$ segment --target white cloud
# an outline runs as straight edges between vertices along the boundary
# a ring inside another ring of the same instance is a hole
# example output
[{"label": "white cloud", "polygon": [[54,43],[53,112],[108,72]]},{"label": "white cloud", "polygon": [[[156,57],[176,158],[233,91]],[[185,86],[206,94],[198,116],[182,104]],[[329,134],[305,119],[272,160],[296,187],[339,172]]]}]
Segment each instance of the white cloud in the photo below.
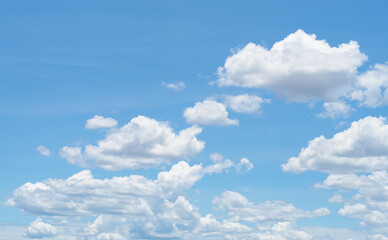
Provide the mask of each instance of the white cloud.
[{"label": "white cloud", "polygon": [[388,240],[388,237],[387,237],[382,234],[375,234],[369,238],[372,240]]},{"label": "white cloud", "polygon": [[338,193],[334,195],[327,201],[334,203],[339,203],[344,202],[343,197],[339,194]]},{"label": "white cloud", "polygon": [[328,139],[323,136],[318,137],[310,141],[307,147],[302,149],[298,157],[291,157],[286,164],[282,165],[283,170],[298,173],[308,170],[313,170],[322,172],[335,173],[369,172],[379,170],[384,170],[388,168],[388,126],[385,122],[386,118],[381,118],[369,117],[353,122],[350,127],[342,132],[335,134],[333,138]]},{"label": "white cloud", "polygon": [[[92,176],[89,170],[82,171],[66,179],[48,179],[44,181],[35,183],[27,183],[15,190],[12,197],[6,201],[6,205],[20,208],[23,213],[44,215],[67,220],[60,222],[66,230],[66,236],[70,235],[79,237],[83,239],[110,239],[114,240],[127,239],[177,238],[183,239],[256,239],[263,235],[261,239],[310,239],[308,235],[297,229],[293,222],[299,218],[320,216],[328,214],[328,209],[318,209],[312,212],[296,209],[292,205],[279,201],[254,204],[238,193],[228,192],[234,194],[234,199],[228,203],[227,199],[214,200],[217,208],[228,212],[230,217],[220,220],[210,214],[203,216],[199,213],[199,209],[193,205],[189,201],[183,194],[205,175],[216,171],[209,171],[213,165],[204,167],[200,164],[192,166],[183,161],[172,166],[170,170],[160,172],[155,180],[149,179],[139,175],[133,175],[126,177],[115,177],[108,179],[97,179]],[[97,216],[95,221],[86,226],[81,223],[82,217]],[[226,162],[224,158],[218,154],[213,154],[212,159],[215,165]],[[256,229],[242,223],[246,221],[253,222],[259,221],[263,226]],[[255,217],[245,211],[251,211],[261,215]],[[292,223],[284,223],[281,219],[289,219]],[[239,206],[234,202],[240,202],[247,206]],[[66,239],[64,234],[58,239]]]},{"label": "white cloud", "polygon": [[175,160],[193,156],[203,150],[205,142],[197,140],[196,136],[203,130],[199,127],[195,126],[182,130],[177,135],[174,131],[166,122],[159,122],[153,119],[141,116],[132,119],[128,124],[118,129],[113,129],[107,133],[106,138],[98,142],[97,146],[95,145],[86,145],[83,155],[79,147],[63,147],[61,151],[61,156],[67,159],[70,163],[78,165],[85,166],[85,162],[92,160],[99,167],[109,170],[132,169],[154,167],[163,164],[168,164]]},{"label": "white cloud", "polygon": [[376,64],[373,68],[365,72],[358,77],[357,89],[351,93],[351,99],[359,101],[360,105],[364,105],[370,107],[376,107],[388,103],[388,89],[387,91],[388,83],[388,64]]},{"label": "white cloud", "polygon": [[46,147],[42,145],[38,146],[36,150],[42,155],[45,156],[50,156],[51,153],[49,149]]},{"label": "white cloud", "polygon": [[183,191],[190,188],[208,172],[202,165],[189,166],[187,162],[182,161],[172,166],[170,171],[164,171],[159,173],[156,180],[152,180],[139,175],[131,175],[127,177],[114,177],[110,179],[98,179],[94,178],[89,170],[85,170],[75,174],[69,178],[64,180],[60,179],[49,179],[42,182],[30,183],[29,182],[14,190],[12,198],[8,199],[6,203],[9,206],[13,206],[21,209],[24,213],[41,215],[72,216],[84,216],[104,214],[128,214],[133,215],[140,214],[146,216],[152,215],[154,210],[160,207],[160,201],[177,197]]},{"label": "white cloud", "polygon": [[118,123],[117,122],[115,119],[111,118],[105,118],[102,116],[96,115],[92,118],[87,120],[85,126],[85,128],[89,129],[108,128],[116,127]]},{"label": "white cloud", "polygon": [[225,105],[229,108],[236,112],[245,113],[254,113],[258,111],[261,107],[261,104],[270,102],[270,100],[266,99],[253,95],[243,94],[244,95],[230,96],[225,96]]},{"label": "white cloud", "polygon": [[57,236],[57,229],[53,226],[47,223],[42,222],[41,218],[39,216],[35,221],[31,222],[29,226],[26,231],[25,230],[24,236],[30,238],[37,238],[54,237],[56,234]]},{"label": "white cloud", "polygon": [[209,174],[214,173],[218,173],[222,172],[231,167],[235,167],[237,172],[239,173],[243,173],[249,171],[253,168],[253,164],[246,158],[242,158],[237,164],[229,159],[225,159],[224,156],[218,153],[212,153],[211,155],[210,153],[210,158],[213,162],[214,164],[207,166],[204,170],[205,172]]},{"label": "white cloud", "polygon": [[101,233],[97,236],[97,240],[125,240],[125,238],[121,235],[118,233]]},{"label": "white cloud", "polygon": [[337,102],[327,102],[323,103],[323,107],[325,110],[325,112],[323,112],[317,115],[318,117],[325,118],[329,118],[333,119],[341,117],[345,117],[349,115],[349,114],[353,109],[349,105],[345,103],[340,101],[335,101]]},{"label": "white cloud", "polygon": [[320,188],[336,188],[341,191],[348,190],[357,190],[356,194],[352,196],[352,200],[344,201],[344,207],[338,211],[338,214],[343,216],[362,219],[361,224],[374,226],[377,225],[385,226],[388,222],[388,175],[387,171],[380,171],[365,175],[348,174],[340,175],[329,175],[324,182],[315,184],[315,187]]},{"label": "white cloud", "polygon": [[292,101],[299,101],[304,102],[316,99],[332,101],[343,95],[349,89],[356,78],[357,70],[367,59],[366,55],[360,52],[358,43],[354,41],[341,44],[337,47],[332,47],[324,40],[317,40],[314,34],[306,34],[303,30],[299,30],[284,39],[274,44],[269,50],[262,46],[250,43],[233,55],[228,57],[223,67],[218,68],[219,79],[216,83],[220,86],[230,86],[266,88],[273,90],[279,95],[284,97]]},{"label": "white cloud", "polygon": [[255,239],[270,240],[309,240],[313,237],[303,231],[295,230],[295,224],[290,222],[280,222],[266,228],[262,228],[264,231],[254,234],[255,238]]},{"label": "white cloud", "polygon": [[88,166],[88,162],[86,158],[83,156],[82,151],[80,147],[71,147],[65,146],[60,149],[59,153],[61,157],[66,159],[70,164],[77,165],[82,167],[86,167]]},{"label": "white cloud", "polygon": [[317,209],[311,212],[296,208],[291,204],[281,201],[267,201],[255,204],[251,202],[242,195],[236,192],[226,191],[222,193],[221,197],[216,197],[213,201],[216,210],[221,210],[226,211],[231,218],[229,219],[233,221],[258,222],[296,221],[301,218],[310,218],[320,216],[324,216],[330,214],[329,210],[325,208]]},{"label": "white cloud", "polygon": [[176,91],[179,91],[185,88],[186,86],[184,82],[180,81],[179,82],[173,83],[168,83],[162,82],[163,85],[167,88],[172,89]]},{"label": "white cloud", "polygon": [[202,125],[238,125],[238,120],[234,119],[228,119],[228,113],[224,104],[223,104],[211,99],[207,99],[202,102],[197,102],[194,107],[189,107],[184,110],[184,116],[187,122]]},{"label": "white cloud", "polygon": [[236,167],[238,173],[239,172],[249,171],[254,167],[253,163],[250,162],[249,159],[245,158],[242,158],[239,163],[238,163]]}]

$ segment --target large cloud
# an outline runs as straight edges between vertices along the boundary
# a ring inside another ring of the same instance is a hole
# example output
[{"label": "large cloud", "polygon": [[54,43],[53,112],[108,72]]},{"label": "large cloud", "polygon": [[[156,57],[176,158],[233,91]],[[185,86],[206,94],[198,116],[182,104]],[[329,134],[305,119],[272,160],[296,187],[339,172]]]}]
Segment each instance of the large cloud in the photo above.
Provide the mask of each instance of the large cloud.
[{"label": "large cloud", "polygon": [[196,136],[203,130],[199,127],[195,126],[182,130],[177,135],[173,130],[166,122],[159,122],[153,119],[142,116],[135,117],[126,125],[118,129],[114,129],[109,132],[104,140],[99,141],[97,145],[86,145],[84,155],[79,147],[65,147],[61,149],[61,156],[67,159],[70,163],[85,166],[88,160],[94,160],[95,165],[108,170],[131,169],[152,167],[165,163],[169,163],[173,160],[185,158],[196,154],[203,150],[205,142],[197,140]]},{"label": "large cloud", "polygon": [[21,209],[24,213],[51,216],[49,215],[64,216],[85,216],[103,214],[133,214],[152,215],[153,209],[160,207],[160,203],[165,199],[174,199],[185,190],[190,188],[206,174],[220,173],[236,164],[227,159],[223,159],[213,164],[202,168],[202,164],[190,166],[187,162],[182,161],[172,166],[170,170],[159,172],[156,180],[149,179],[139,175],[132,175],[125,177],[114,177],[110,179],[98,179],[94,178],[89,170],[85,170],[75,174],[67,179],[49,179],[42,182],[32,183],[29,182],[14,190],[13,195],[5,204],[16,207]]},{"label": "large cloud", "polygon": [[238,125],[238,120],[234,119],[229,119],[227,110],[225,105],[214,100],[210,99],[203,100],[205,101],[195,103],[194,107],[189,107],[184,110],[184,116],[187,122],[202,125]]},{"label": "large cloud", "polygon": [[344,94],[356,79],[357,70],[363,63],[367,59],[366,55],[360,52],[358,43],[354,41],[341,44],[337,47],[332,47],[324,40],[317,40],[314,34],[306,34],[303,30],[299,30],[284,39],[274,44],[270,50],[262,46],[250,43],[233,55],[228,57],[223,67],[218,68],[219,79],[217,81],[218,86],[231,86],[265,88],[271,89],[281,96],[293,101],[308,101],[313,99],[328,100],[333,100]]},{"label": "large cloud", "polygon": [[[255,239],[260,238],[267,239],[310,239],[310,236],[296,229],[294,221],[300,218],[327,215],[327,209],[320,209],[312,212],[296,209],[291,205],[283,202],[263,203],[263,205],[250,203],[247,199],[238,193],[229,192],[223,194],[224,197],[230,193],[244,200],[240,205],[241,208],[250,209],[257,213],[264,214],[264,217],[257,217],[247,216],[244,210],[230,209],[225,202],[231,200],[223,198],[223,204],[217,197],[214,201],[218,209],[228,211],[230,217],[223,219],[218,219],[211,214],[202,216],[199,211],[184,195],[186,190],[190,188],[206,174],[220,172],[220,167],[214,167],[218,164],[222,165],[224,170],[230,166],[230,160],[224,159],[220,154],[213,154],[212,158],[215,164],[204,167],[200,165],[189,166],[187,162],[180,162],[172,166],[170,170],[160,172],[155,180],[149,179],[139,175],[133,175],[126,177],[114,177],[110,179],[95,179],[87,169],[74,175],[67,179],[50,179],[35,183],[27,183],[15,190],[12,197],[6,202],[7,205],[19,208],[25,213],[52,216],[74,222],[81,217],[98,216],[93,223],[83,227],[74,228],[75,224],[63,227],[67,230],[62,234],[77,236],[83,239],[150,239],[154,238],[219,239]],[[244,225],[243,221],[255,221],[264,224],[257,229]],[[245,215],[238,217],[231,212],[242,211]],[[273,207],[269,209],[264,209],[268,205]],[[278,221],[287,219],[291,222]]]},{"label": "large cloud", "polygon": [[283,170],[298,173],[308,170],[313,170],[322,172],[335,173],[369,172],[379,170],[384,170],[388,168],[388,126],[385,121],[387,120],[382,117],[378,118],[369,116],[358,121],[352,122],[351,127],[341,132],[335,134],[333,138],[328,139],[323,136],[318,137],[310,141],[307,147],[302,149],[298,157],[291,157],[286,164],[282,165]]}]

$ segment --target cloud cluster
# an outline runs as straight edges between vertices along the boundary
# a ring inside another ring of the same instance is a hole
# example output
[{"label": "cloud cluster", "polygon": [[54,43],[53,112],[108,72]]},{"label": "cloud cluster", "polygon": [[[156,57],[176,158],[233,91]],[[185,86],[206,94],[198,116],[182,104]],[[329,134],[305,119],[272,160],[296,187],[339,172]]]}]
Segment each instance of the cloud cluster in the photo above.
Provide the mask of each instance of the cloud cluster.
[{"label": "cloud cluster", "polygon": [[367,59],[366,55],[360,52],[358,43],[354,41],[341,44],[337,47],[332,47],[324,40],[318,40],[314,34],[307,34],[303,30],[299,30],[284,39],[274,44],[270,50],[262,46],[250,43],[233,55],[227,58],[223,67],[218,68],[218,74],[219,78],[216,83],[220,86],[231,86],[263,88],[267,88],[272,90],[279,95],[291,101],[305,102],[316,99],[328,101],[332,101],[343,95],[351,87],[357,76],[357,68],[361,66]]},{"label": "cloud cluster", "polygon": [[[21,209],[23,213],[58,217],[71,219],[82,216],[97,216],[94,222],[81,229],[71,230],[86,239],[109,239],[118,240],[132,238],[184,238],[207,239],[211,238],[250,239],[264,238],[273,239],[310,239],[309,235],[296,229],[294,223],[297,219],[328,215],[328,209],[318,209],[311,212],[297,209],[291,204],[279,201],[254,204],[250,202],[241,194],[233,192],[224,192],[221,197],[213,199],[214,209],[225,211],[230,215],[225,219],[218,219],[211,214],[202,216],[199,211],[184,195],[185,190],[189,189],[206,174],[219,173],[220,169],[225,170],[235,164],[218,154],[213,154],[212,159],[215,164],[204,167],[200,164],[191,166],[187,163],[182,161],[172,166],[170,170],[160,172],[155,180],[149,179],[140,175],[131,175],[127,177],[114,177],[110,179],[95,179],[89,170],[84,170],[66,179],[48,179],[44,181],[35,183],[27,183],[15,190],[12,197],[5,204]],[[39,218],[30,225],[27,231],[30,237],[39,236],[53,236],[58,233],[53,226],[43,223]],[[263,225],[256,229],[242,223],[247,221],[260,223]]]},{"label": "cloud cluster", "polygon": [[[339,210],[338,214],[343,216],[361,219],[361,225],[384,226],[388,225],[388,175],[387,171],[376,171],[378,172],[373,172],[368,175],[345,174],[339,175],[330,175],[321,183],[316,183],[315,188],[323,188],[336,189],[343,191],[355,190],[358,192],[349,199],[344,199],[342,196],[338,195],[341,201],[337,202],[344,202],[344,207]],[[388,233],[388,229],[384,230]]]},{"label": "cloud cluster", "polygon": [[109,128],[116,127],[118,123],[117,122],[115,119],[111,118],[106,118],[102,116],[96,115],[93,118],[89,119],[86,121],[85,128],[90,129]]},{"label": "cloud cluster", "polygon": [[114,177],[110,179],[98,179],[94,178],[89,170],[85,170],[75,174],[67,179],[49,179],[42,182],[32,183],[27,183],[14,190],[12,198],[8,199],[6,204],[21,209],[24,213],[40,215],[73,216],[85,216],[101,214],[141,214],[145,216],[152,215],[153,210],[160,203],[160,199],[169,199],[175,197],[184,190],[189,188],[203,176],[206,172],[202,165],[189,166],[187,162],[182,161],[172,166],[170,171],[160,172],[156,180],[152,180],[139,175],[131,175],[127,177]]},{"label": "cloud cluster", "polygon": [[281,165],[284,171],[290,171],[296,173],[300,173],[308,170],[312,170],[329,173],[343,173],[366,172],[384,170],[388,168],[388,126],[384,117],[369,117],[353,122],[350,127],[342,132],[335,134],[332,138],[328,139],[323,136],[318,137],[310,141],[307,147],[302,149],[298,157],[291,157],[286,164]]},{"label": "cloud cluster", "polygon": [[99,167],[109,170],[132,169],[154,167],[163,164],[168,164],[173,160],[186,158],[195,155],[203,150],[205,142],[197,140],[196,136],[203,130],[199,127],[195,126],[182,130],[177,135],[174,131],[166,122],[159,122],[153,119],[142,116],[139,116],[132,119],[129,123],[118,129],[113,129],[107,133],[106,138],[98,142],[97,145],[87,145],[83,154],[80,147],[63,147],[60,152],[62,157],[66,158],[70,163],[82,166],[87,165],[91,160]]},{"label": "cloud cluster", "polygon": [[311,212],[295,208],[294,206],[283,201],[268,201],[256,204],[248,201],[244,196],[236,192],[227,191],[222,193],[221,197],[216,197],[213,201],[216,210],[221,210],[226,211],[233,221],[256,222],[264,222],[262,221],[270,222],[295,221],[301,218],[309,218],[328,215],[331,212],[326,208],[317,209]]},{"label": "cloud cluster", "polygon": [[26,231],[25,230],[24,236],[30,238],[37,238],[54,237],[56,234],[57,236],[57,229],[53,226],[47,223],[44,223],[39,216],[35,221],[31,222],[29,226]]}]

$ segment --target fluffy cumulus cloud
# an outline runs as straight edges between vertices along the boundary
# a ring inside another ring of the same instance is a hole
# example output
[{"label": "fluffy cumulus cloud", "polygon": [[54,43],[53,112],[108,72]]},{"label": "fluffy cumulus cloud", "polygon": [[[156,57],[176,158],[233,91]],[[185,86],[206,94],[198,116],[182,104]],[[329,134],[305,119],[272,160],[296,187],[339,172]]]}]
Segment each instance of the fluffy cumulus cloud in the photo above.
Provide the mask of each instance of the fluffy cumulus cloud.
[{"label": "fluffy cumulus cloud", "polygon": [[376,64],[373,68],[365,72],[358,77],[357,88],[354,92],[351,93],[351,99],[359,101],[361,105],[372,107],[376,107],[388,103],[388,89],[387,91],[388,83],[388,64]]},{"label": "fluffy cumulus cloud", "polygon": [[269,222],[290,221],[295,221],[301,218],[310,218],[320,216],[324,216],[330,214],[329,210],[325,208],[317,209],[311,212],[296,208],[291,204],[281,201],[268,201],[256,204],[249,201],[249,200],[239,193],[230,191],[225,191],[220,197],[216,197],[213,201],[216,210],[221,210],[226,211],[233,221],[256,222],[265,221]]},{"label": "fluffy cumulus cloud", "polygon": [[[24,184],[13,192],[13,196],[7,200],[6,205],[20,208],[23,213],[49,216],[72,221],[79,221],[80,217],[96,216],[95,221],[85,226],[80,221],[77,227],[70,225],[65,226],[67,236],[77,236],[88,240],[94,239],[108,240],[134,239],[168,238],[193,239],[311,239],[309,235],[297,229],[295,221],[301,218],[307,218],[329,214],[327,209],[318,209],[311,212],[296,208],[291,204],[279,201],[254,204],[238,193],[227,191],[213,201],[216,209],[229,213],[224,217],[216,217],[212,214],[201,215],[198,208],[187,199],[185,192],[189,189],[206,174],[218,173],[220,168],[224,170],[236,164],[218,154],[212,154],[214,164],[204,167],[200,164],[191,166],[187,163],[182,161],[172,166],[170,170],[160,172],[155,180],[150,179],[140,175],[131,175],[127,177],[115,177],[108,179],[100,179],[94,178],[89,170],[81,171],[66,179],[48,179],[41,182]],[[48,236],[57,234],[55,228],[50,225],[44,223],[38,218],[30,227],[28,231],[31,236]],[[254,222],[259,224],[257,228],[244,224],[248,222]],[[67,220],[60,222],[64,225]]]},{"label": "fluffy cumulus cloud", "polygon": [[[338,212],[338,214],[343,216],[360,219],[362,225],[365,225],[385,227],[388,223],[388,175],[387,171],[376,171],[378,172],[373,172],[368,175],[346,174],[333,174],[328,176],[323,182],[314,184],[316,188],[320,188],[337,189],[341,191],[356,191],[356,193],[349,199],[341,197],[340,201],[336,202],[343,202],[344,206]],[[384,232],[388,235],[388,227],[384,230],[380,229],[380,233]]]},{"label": "fluffy cumulus cloud", "polygon": [[250,162],[249,159],[245,158],[242,158],[238,164],[237,163],[236,169],[237,167],[237,172],[243,173],[241,172],[249,171],[254,167],[253,163]]},{"label": "fluffy cumulus cloud", "polygon": [[54,237],[56,234],[57,236],[57,229],[53,226],[47,223],[44,223],[39,216],[35,221],[31,222],[29,226],[26,231],[25,230],[24,236],[30,238],[39,238]]},{"label": "fluffy cumulus cloud", "polygon": [[184,116],[187,122],[190,123],[202,125],[238,125],[238,120],[234,119],[230,119],[228,116],[229,114],[226,109],[226,106],[223,104],[211,99],[207,99],[203,101],[195,103],[194,107],[189,107],[184,110]]},{"label": "fluffy cumulus cloud", "polygon": [[236,112],[245,113],[254,113],[258,111],[263,103],[268,103],[271,101],[254,95],[242,94],[244,95],[230,96],[225,96],[225,105],[229,108]]},{"label": "fluffy cumulus cloud", "polygon": [[271,89],[279,95],[289,100],[302,102],[309,101],[313,99],[328,100],[332,101],[345,94],[356,80],[357,74],[357,68],[361,66],[367,59],[366,55],[360,52],[358,43],[354,41],[341,44],[337,47],[332,47],[324,40],[318,40],[314,34],[307,34],[303,30],[299,30],[284,39],[274,44],[271,49],[252,43],[247,44],[244,48],[238,51],[232,56],[228,57],[223,67],[218,68],[219,79],[217,81],[218,86],[231,86],[265,88]]},{"label": "fluffy cumulus cloud", "polygon": [[163,164],[169,164],[172,160],[181,159],[191,156],[193,156],[203,150],[205,142],[197,140],[196,136],[203,130],[199,127],[195,126],[182,130],[177,135],[167,122],[160,122],[153,119],[142,116],[138,116],[122,127],[108,132],[106,138],[98,142],[97,145],[87,145],[83,153],[79,147],[63,147],[60,152],[62,157],[66,158],[70,163],[85,166],[87,162],[91,161],[99,167],[109,170],[129,169],[144,168],[156,166]]},{"label": "fluffy cumulus cloud", "polygon": [[92,118],[87,120],[85,126],[85,128],[89,129],[108,128],[116,127],[117,126],[117,122],[115,119],[111,118],[106,118],[102,116],[96,115]]},{"label": "fluffy cumulus cloud", "polygon": [[298,173],[308,170],[312,170],[329,173],[342,173],[367,172],[380,170],[384,170],[388,168],[388,126],[385,118],[381,117],[369,117],[353,122],[350,127],[342,132],[335,134],[332,138],[328,139],[323,136],[318,137],[310,141],[307,147],[302,149],[298,157],[291,157],[286,164],[282,165],[283,170]]},{"label": "fluffy cumulus cloud", "polygon": [[42,145],[41,145],[39,146],[38,146],[36,150],[42,155],[45,156],[50,156],[51,152],[49,151],[51,150],[46,147]]},{"label": "fluffy cumulus cloud", "polygon": [[184,190],[189,188],[205,174],[205,169],[200,165],[189,166],[188,163],[182,161],[172,166],[170,171],[160,172],[156,180],[152,180],[139,175],[131,175],[127,177],[114,177],[110,179],[98,179],[94,178],[89,170],[85,170],[75,174],[67,179],[49,179],[42,182],[24,184],[13,192],[13,197],[7,200],[7,205],[20,208],[24,213],[42,215],[73,216],[86,216],[100,214],[133,214],[152,215],[152,208],[159,207],[152,204],[159,204],[160,200],[155,202],[155,199],[167,199],[178,195]]},{"label": "fluffy cumulus cloud", "polygon": [[186,86],[184,82],[180,81],[179,82],[173,83],[168,83],[162,82],[163,85],[167,88],[177,91],[179,91],[185,88]]},{"label": "fluffy cumulus cloud", "polygon": [[317,115],[318,117],[323,118],[329,118],[333,119],[341,117],[345,117],[349,115],[349,113],[353,110],[351,106],[344,102],[340,101],[337,101],[333,102],[327,102],[323,103],[323,107],[325,111]]}]

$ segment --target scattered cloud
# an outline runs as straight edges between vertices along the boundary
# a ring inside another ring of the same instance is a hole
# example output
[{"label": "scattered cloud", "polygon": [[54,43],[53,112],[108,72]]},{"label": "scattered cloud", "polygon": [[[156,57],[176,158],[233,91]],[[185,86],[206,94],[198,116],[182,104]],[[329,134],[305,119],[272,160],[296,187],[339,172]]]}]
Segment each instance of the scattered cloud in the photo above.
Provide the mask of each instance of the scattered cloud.
[{"label": "scattered cloud", "polygon": [[57,236],[57,229],[51,225],[47,223],[42,222],[41,218],[39,216],[37,219],[30,223],[29,227],[27,229],[24,234],[25,237],[32,238],[45,238],[54,237],[56,234]]},{"label": "scattered cloud", "polygon": [[67,159],[70,163],[82,166],[85,166],[85,162],[89,161],[93,161],[96,166],[109,170],[131,169],[155,167],[164,164],[169,164],[172,160],[185,158],[197,154],[203,150],[205,142],[197,140],[196,136],[203,130],[199,127],[195,126],[182,130],[177,135],[167,122],[159,122],[153,119],[142,116],[135,117],[127,124],[120,128],[109,131],[105,139],[101,140],[95,145],[86,145],[84,153],[81,153],[81,149],[77,147],[68,147],[66,146],[61,149],[61,156]]},{"label": "scattered cloud", "polygon": [[314,34],[307,34],[303,30],[299,30],[284,39],[274,44],[270,50],[262,46],[250,43],[233,55],[228,57],[223,67],[218,68],[218,74],[219,78],[216,83],[220,86],[235,86],[251,88],[267,88],[290,101],[305,102],[316,100],[332,101],[345,94],[355,81],[358,68],[367,60],[367,56],[360,52],[358,43],[354,41],[347,43],[343,43],[336,47],[332,47],[324,40],[318,40]]},{"label": "scattered cloud", "polygon": [[115,119],[111,118],[106,118],[102,116],[96,115],[93,118],[89,119],[86,121],[85,128],[90,129],[109,128],[116,127],[118,123],[117,122]]},{"label": "scattered cloud", "polygon": [[347,117],[354,109],[351,108],[351,106],[343,102],[339,101],[335,102],[327,102],[323,103],[323,107],[325,110],[325,112],[323,112],[317,115],[318,117],[323,118],[328,118],[335,119],[341,117]]},{"label": "scattered cloud", "polygon": [[334,203],[342,203],[344,201],[342,196],[341,195],[337,193],[338,194],[333,195],[328,201]]},{"label": "scattered cloud", "polygon": [[388,168],[388,126],[385,118],[381,117],[369,117],[353,122],[350,127],[342,132],[335,134],[333,138],[328,139],[323,136],[318,137],[310,141],[307,147],[302,149],[298,157],[291,157],[286,164],[281,165],[284,171],[290,171],[296,173],[300,173],[308,170],[312,170],[329,173],[344,173],[367,172],[380,170],[384,170]]},{"label": "scattered cloud", "polygon": [[231,96],[227,95],[226,97],[225,95],[225,105],[229,108],[236,112],[243,113],[256,113],[260,109],[262,104],[264,103],[268,103],[271,101],[268,99],[264,99],[260,97],[254,95],[242,94],[244,95]]},{"label": "scattered cloud", "polygon": [[253,163],[250,162],[249,159],[245,158],[242,158],[239,163],[238,163],[236,167],[237,171],[237,172],[241,173],[246,171],[250,171],[254,166]]},{"label": "scattered cloud", "polygon": [[388,223],[388,175],[387,171],[376,171],[378,172],[373,172],[368,175],[344,174],[331,174],[321,183],[316,183],[314,187],[319,188],[337,189],[343,191],[355,190],[358,192],[353,195],[351,199],[341,199],[345,206],[338,211],[339,215],[348,217],[361,219],[361,225],[384,226]]},{"label": "scattered cloud", "polygon": [[229,119],[227,110],[225,105],[214,100],[210,99],[203,100],[205,101],[195,103],[195,106],[184,109],[184,116],[187,122],[190,123],[202,125],[238,125],[239,123],[237,119]]},{"label": "scattered cloud", "polygon": [[221,197],[216,197],[213,201],[214,208],[217,210],[221,210],[226,211],[231,218],[229,219],[233,221],[256,222],[268,222],[291,221],[295,221],[301,218],[309,218],[328,215],[331,212],[326,208],[317,209],[311,212],[296,208],[291,204],[281,201],[267,201],[255,204],[251,202],[238,192],[226,191],[222,193]]},{"label": "scattered cloud", "polygon": [[384,104],[388,104],[388,89],[387,91],[388,83],[388,64],[376,64],[373,68],[361,74],[358,78],[357,84],[357,88],[351,94],[351,99],[359,101],[360,105],[370,107],[377,107]]},{"label": "scattered cloud", "polygon": [[39,146],[38,146],[36,150],[42,155],[45,156],[50,156],[51,152],[49,151],[51,150],[46,147],[42,145],[41,145]]},{"label": "scattered cloud", "polygon": [[178,91],[183,90],[186,86],[184,82],[180,81],[179,82],[173,83],[168,83],[162,82],[163,86],[165,86],[167,88],[172,89],[176,91]]}]

